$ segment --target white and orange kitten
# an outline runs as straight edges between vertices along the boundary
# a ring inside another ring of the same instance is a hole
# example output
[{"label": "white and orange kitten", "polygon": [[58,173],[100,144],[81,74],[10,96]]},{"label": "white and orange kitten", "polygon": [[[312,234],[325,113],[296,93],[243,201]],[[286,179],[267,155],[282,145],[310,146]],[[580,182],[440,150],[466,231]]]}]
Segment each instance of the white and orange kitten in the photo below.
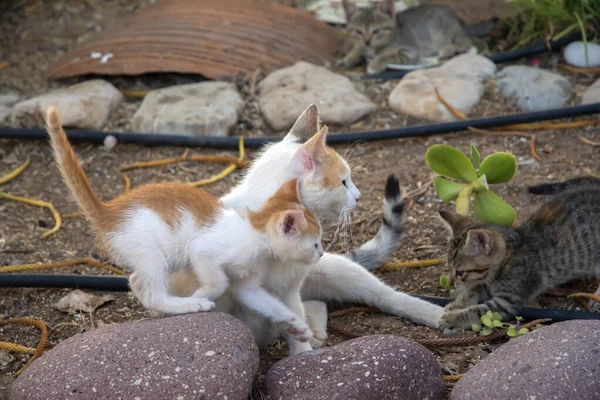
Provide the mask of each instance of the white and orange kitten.
[{"label": "white and orange kitten", "polygon": [[[311,265],[315,264],[323,254],[319,222],[313,213],[302,205],[298,193],[298,182],[294,179],[286,182],[256,210],[236,211],[225,206],[215,197],[201,190],[180,182],[150,184],[139,187],[106,203],[101,202],[92,190],[61,125],[56,109],[50,107],[47,117],[48,131],[57,164],[66,183],[79,206],[91,223],[99,244],[110,256],[115,263],[133,271],[130,280],[131,289],[146,308],[162,313],[175,314],[213,310],[215,306],[213,300],[220,298],[227,289],[245,306],[278,326],[283,327],[288,340],[308,341],[311,337],[303,312],[299,315],[283,302],[262,287],[272,276],[270,267],[274,259],[279,261],[286,280],[294,283],[298,290]],[[179,297],[168,293],[169,278],[172,273],[187,267],[202,284],[190,296]]]},{"label": "white and orange kitten", "polygon": [[[431,327],[437,327],[444,308],[395,290],[385,284],[365,269],[377,269],[399,246],[404,224],[404,204],[397,179],[392,175],[388,178],[383,204],[383,222],[376,236],[358,249],[344,255],[325,253],[316,265],[310,269],[300,289],[304,306],[297,294],[297,288],[281,282],[276,274],[264,287],[283,302],[297,304],[296,308],[291,308],[299,315],[305,315],[304,307],[310,313],[307,317],[313,334],[312,347],[302,343],[290,343],[290,355],[321,346],[326,337],[326,308],[322,301],[340,301],[366,304]],[[361,194],[352,182],[350,169],[346,161],[331,148],[326,146],[326,132],[319,130],[318,109],[312,104],[300,116],[288,134],[280,142],[267,146],[251,165],[242,182],[221,199],[224,204],[234,209],[259,209],[281,184],[291,179],[302,179],[302,202],[323,221],[336,221],[354,209]],[[261,346],[268,344],[277,335],[272,326],[239,303],[227,292],[216,303],[216,309],[237,316],[250,327]],[[193,293],[199,286],[191,271],[181,271],[172,276],[170,293],[181,295]],[[280,261],[274,260],[270,267],[272,271],[280,271],[284,266]]]}]

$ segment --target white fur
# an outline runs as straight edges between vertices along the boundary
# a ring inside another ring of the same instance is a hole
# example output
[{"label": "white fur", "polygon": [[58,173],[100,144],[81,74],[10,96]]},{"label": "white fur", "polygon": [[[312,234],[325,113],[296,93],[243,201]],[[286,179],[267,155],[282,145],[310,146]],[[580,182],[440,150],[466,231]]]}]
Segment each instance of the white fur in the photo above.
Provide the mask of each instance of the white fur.
[{"label": "white fur", "polygon": [[[153,211],[147,208],[139,207],[129,211],[116,230],[107,235],[108,243],[116,263],[130,267],[134,272],[130,279],[132,289],[146,308],[163,313],[177,314],[212,310],[215,306],[213,300],[220,298],[227,289],[241,302],[273,323],[284,325],[290,338],[307,341],[311,338],[303,313],[288,306],[262,288],[265,283],[270,283],[276,273],[268,268],[273,259],[281,259],[284,266],[293,272],[286,271],[285,275],[299,286],[308,272],[308,266],[317,262],[322,254],[320,235],[302,235],[298,232],[268,232],[264,234],[255,230],[245,216],[231,209],[222,209],[209,226],[201,225],[187,210],[181,210],[179,219],[171,227]],[[202,285],[191,297],[177,297],[168,295],[168,281],[171,273],[189,267]]]}]

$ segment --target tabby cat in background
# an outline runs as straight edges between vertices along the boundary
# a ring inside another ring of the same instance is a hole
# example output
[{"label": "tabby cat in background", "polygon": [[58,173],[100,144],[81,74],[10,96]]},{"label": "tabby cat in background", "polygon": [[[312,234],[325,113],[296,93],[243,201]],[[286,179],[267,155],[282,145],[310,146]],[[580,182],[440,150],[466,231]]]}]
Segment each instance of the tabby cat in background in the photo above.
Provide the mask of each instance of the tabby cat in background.
[{"label": "tabby cat in background", "polygon": [[[456,299],[448,305],[440,323],[440,328],[460,327],[469,329],[472,323],[478,323],[481,316],[490,311],[500,313],[505,320],[516,316],[527,303],[548,289],[582,278],[600,276],[600,179],[573,179],[552,186],[554,195],[525,222],[516,228],[507,228],[485,223],[445,211],[439,213],[453,232],[453,239],[450,246],[448,262],[451,268],[451,280],[454,280],[459,293]],[[600,307],[598,303],[592,302],[592,309],[598,311]],[[600,294],[600,287],[595,293]]]},{"label": "tabby cat in background", "polygon": [[420,64],[420,58],[437,56],[442,60],[468,51],[474,43],[472,38],[468,35],[456,14],[449,7],[438,5],[417,6],[398,13],[394,9],[394,0],[377,1],[372,7],[359,8],[349,0],[343,0],[343,6],[346,18],[350,49],[343,59],[343,65],[348,68],[358,65],[363,59],[367,59],[367,74],[379,73],[385,70],[388,64],[406,64],[411,65]]}]

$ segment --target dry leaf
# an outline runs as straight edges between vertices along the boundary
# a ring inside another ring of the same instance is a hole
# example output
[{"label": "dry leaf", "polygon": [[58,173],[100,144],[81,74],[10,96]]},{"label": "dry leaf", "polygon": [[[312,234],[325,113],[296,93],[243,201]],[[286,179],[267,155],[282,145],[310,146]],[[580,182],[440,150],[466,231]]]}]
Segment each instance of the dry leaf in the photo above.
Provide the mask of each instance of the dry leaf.
[{"label": "dry leaf", "polygon": [[109,301],[115,300],[115,297],[109,295],[99,296],[92,294],[88,294],[78,289],[71,292],[54,305],[60,311],[72,314],[79,312],[92,312]]}]

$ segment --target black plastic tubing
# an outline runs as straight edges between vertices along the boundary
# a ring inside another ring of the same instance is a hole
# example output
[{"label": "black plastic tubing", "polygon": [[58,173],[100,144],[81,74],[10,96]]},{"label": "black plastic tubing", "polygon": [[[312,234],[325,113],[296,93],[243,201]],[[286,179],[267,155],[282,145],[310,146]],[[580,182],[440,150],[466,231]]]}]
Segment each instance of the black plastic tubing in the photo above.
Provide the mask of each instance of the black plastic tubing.
[{"label": "black plastic tubing", "polygon": [[[469,127],[484,129],[499,127],[506,125],[544,121],[600,113],[600,103],[571,107],[501,116],[481,118],[443,123],[426,124],[393,129],[350,133],[329,134],[326,142],[331,145],[340,144],[348,145],[357,142],[366,142],[436,135],[466,130]],[[66,133],[72,142],[83,142],[102,143],[106,136],[112,135],[117,138],[119,143],[128,144],[198,147],[225,149],[238,149],[239,137],[214,137],[202,136],[194,137],[175,135],[136,133],[115,133],[99,131],[75,130],[70,130]],[[47,140],[47,132],[42,129],[30,129],[0,128],[0,139],[41,140]],[[259,148],[268,143],[280,141],[282,137],[265,137],[261,138],[244,138],[246,148]]]},{"label": "black plastic tubing", "polygon": [[[0,287],[56,288],[85,289],[107,291],[116,291],[125,292],[130,290],[127,278],[122,277],[106,276],[66,275],[40,274],[2,274],[0,277]],[[525,308],[518,314],[527,320],[532,320],[546,318],[551,318],[553,322],[556,322],[575,319],[600,319],[600,313],[580,312],[555,309],[541,308]],[[449,303],[450,299],[444,298],[416,295],[413,296],[438,305],[443,306]]]}]

